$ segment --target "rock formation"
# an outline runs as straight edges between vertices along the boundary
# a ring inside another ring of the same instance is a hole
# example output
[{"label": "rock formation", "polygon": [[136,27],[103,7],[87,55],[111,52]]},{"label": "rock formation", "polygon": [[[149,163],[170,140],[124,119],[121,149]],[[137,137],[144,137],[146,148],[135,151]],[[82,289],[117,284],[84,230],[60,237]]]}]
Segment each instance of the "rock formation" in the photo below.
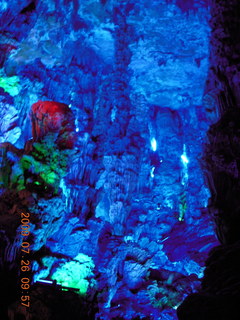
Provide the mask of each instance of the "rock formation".
[{"label": "rock formation", "polygon": [[[120,320],[198,319],[217,316],[228,319],[221,306],[225,300],[229,310],[231,305],[237,305],[238,263],[239,220],[238,215],[238,143],[239,139],[238,84],[238,36],[234,34],[239,22],[237,1],[222,1],[211,4],[204,0],[98,1],[41,0],[4,2],[0,9],[0,102],[1,182],[0,205],[0,276],[5,292],[10,291],[0,303],[0,318],[31,316],[37,320],[66,319],[66,313],[71,319]],[[30,309],[22,311],[17,294],[21,296],[19,260],[21,251],[20,212],[30,212],[31,273]],[[231,259],[235,265],[228,264]]]}]

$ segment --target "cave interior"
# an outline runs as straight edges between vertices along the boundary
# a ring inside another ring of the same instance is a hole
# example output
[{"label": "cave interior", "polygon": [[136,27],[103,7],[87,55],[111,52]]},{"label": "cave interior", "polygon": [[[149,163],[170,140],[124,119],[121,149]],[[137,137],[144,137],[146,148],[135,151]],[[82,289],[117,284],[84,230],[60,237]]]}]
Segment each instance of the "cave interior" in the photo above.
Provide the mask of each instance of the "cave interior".
[{"label": "cave interior", "polygon": [[238,0],[138,0],[14,0],[0,2],[0,279],[2,295],[0,302],[0,320],[10,320],[239,320],[240,284],[240,40],[240,4]]}]

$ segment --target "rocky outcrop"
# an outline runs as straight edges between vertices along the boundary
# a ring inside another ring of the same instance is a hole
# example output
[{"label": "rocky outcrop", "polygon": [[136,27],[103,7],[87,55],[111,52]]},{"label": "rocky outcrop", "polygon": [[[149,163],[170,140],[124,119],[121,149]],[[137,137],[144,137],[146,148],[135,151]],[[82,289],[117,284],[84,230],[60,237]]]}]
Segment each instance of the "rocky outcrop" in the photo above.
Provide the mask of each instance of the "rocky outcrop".
[{"label": "rocky outcrop", "polygon": [[240,8],[238,0],[228,2],[224,1],[212,1],[211,16],[210,24],[212,28],[210,70],[206,88],[209,90],[208,102],[212,96],[211,112],[216,114],[212,119],[213,123],[208,132],[208,137],[203,156],[203,167],[211,193],[208,207],[208,211],[215,224],[215,230],[221,245],[211,250],[207,260],[201,287],[198,293],[189,296],[178,309],[178,316],[180,320],[187,319],[229,319],[234,320],[239,318],[238,312],[239,298],[239,241],[240,216],[239,207],[239,88],[239,74],[238,70],[240,53],[237,32],[240,22]]},{"label": "rocky outcrop", "polygon": [[[43,1],[25,2],[14,7],[8,2],[2,10],[11,18],[8,24],[3,17],[0,27],[4,35],[2,51],[5,55],[0,61],[2,68],[0,87],[5,121],[8,110],[13,116],[4,127],[0,118],[0,126],[3,143],[2,167],[4,174],[0,198],[4,213],[0,218],[2,224],[3,254],[15,261],[17,222],[17,214],[21,209],[31,212],[33,282],[47,278],[62,279],[61,271],[76,284],[74,271],[76,266],[76,279],[91,283],[79,303],[88,306],[88,298],[94,311],[89,317],[106,320],[111,319],[176,319],[176,308],[186,295],[197,290],[207,254],[216,241],[206,208],[209,195],[198,160],[207,128],[216,115],[208,110],[208,98],[204,109],[202,101],[208,65],[209,10],[203,1],[158,1],[88,1]],[[33,294],[39,295],[34,302],[34,314],[38,308],[45,311],[37,315],[51,319],[54,309],[41,302],[41,295],[45,294],[55,303],[54,297],[35,285]],[[91,273],[87,272],[88,264],[81,260],[75,263],[79,255],[91,263]],[[4,250],[8,243],[15,243],[12,250]],[[85,277],[79,278],[78,270],[83,270]],[[15,227],[9,229],[8,220]],[[88,316],[84,311],[81,315],[84,319]]]},{"label": "rocky outcrop", "polygon": [[51,101],[38,101],[32,105],[31,110],[30,116],[32,125],[32,133],[34,141],[41,141],[49,132],[58,134],[56,140],[57,146],[61,149],[72,149],[74,146],[74,141],[75,129],[74,118],[71,110],[68,105],[62,103]]}]

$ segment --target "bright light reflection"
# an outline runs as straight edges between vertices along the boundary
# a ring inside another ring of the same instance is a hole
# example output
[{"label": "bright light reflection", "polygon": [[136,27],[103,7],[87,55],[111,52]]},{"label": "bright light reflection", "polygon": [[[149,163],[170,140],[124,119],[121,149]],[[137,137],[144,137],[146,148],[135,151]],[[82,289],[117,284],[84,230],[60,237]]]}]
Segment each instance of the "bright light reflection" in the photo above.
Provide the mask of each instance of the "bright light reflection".
[{"label": "bright light reflection", "polygon": [[182,156],[181,154],[181,159],[184,164],[188,164],[189,162],[189,161],[186,155],[184,153]]},{"label": "bright light reflection", "polygon": [[151,141],[151,146],[153,151],[155,152],[157,149],[157,142],[155,138],[152,138]]},{"label": "bright light reflection", "polygon": [[154,166],[151,170],[151,176],[153,179],[154,175],[155,168]]}]

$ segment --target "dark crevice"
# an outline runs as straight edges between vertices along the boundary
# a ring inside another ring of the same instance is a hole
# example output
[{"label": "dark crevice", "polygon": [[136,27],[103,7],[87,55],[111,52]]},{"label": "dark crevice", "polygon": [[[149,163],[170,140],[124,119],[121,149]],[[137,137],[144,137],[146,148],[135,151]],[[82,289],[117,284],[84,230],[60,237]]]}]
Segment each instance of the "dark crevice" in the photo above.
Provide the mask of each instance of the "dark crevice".
[{"label": "dark crevice", "polygon": [[35,1],[32,1],[31,3],[20,11],[20,14],[25,14],[30,13],[36,10],[36,6]]}]

